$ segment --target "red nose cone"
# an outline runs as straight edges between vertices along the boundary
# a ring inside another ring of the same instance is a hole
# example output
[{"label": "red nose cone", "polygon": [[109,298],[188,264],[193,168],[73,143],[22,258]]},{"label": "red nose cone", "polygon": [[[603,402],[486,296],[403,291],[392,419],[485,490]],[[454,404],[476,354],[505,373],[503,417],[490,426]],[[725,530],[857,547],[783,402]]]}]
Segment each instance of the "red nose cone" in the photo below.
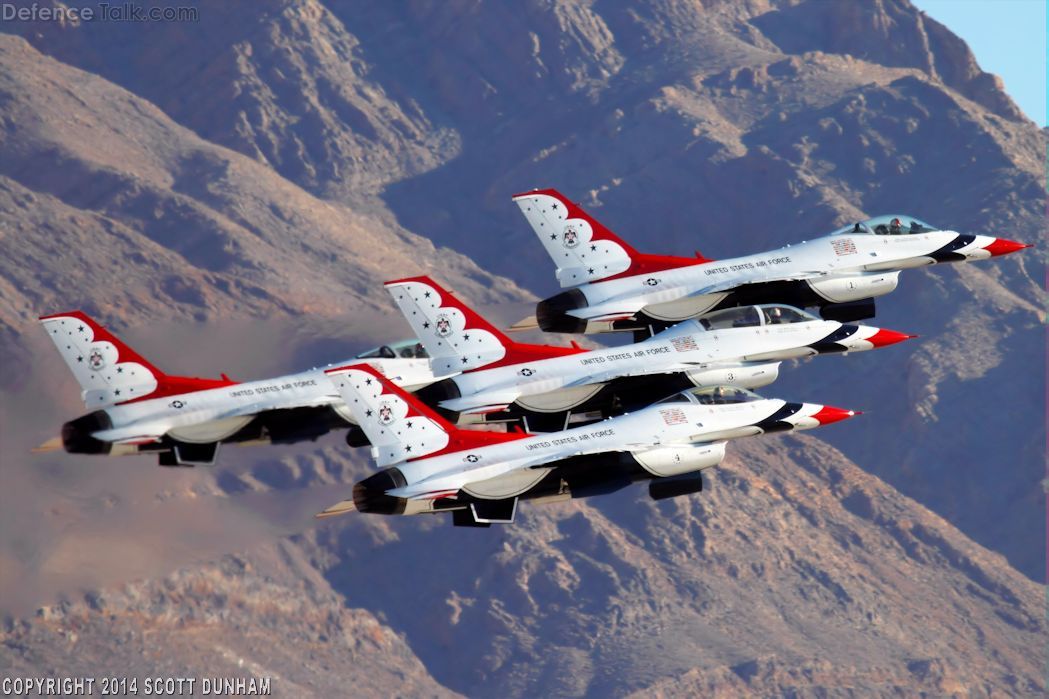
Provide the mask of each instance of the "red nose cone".
[{"label": "red nose cone", "polygon": [[918,336],[914,335],[910,335],[886,329],[879,329],[874,335],[866,340],[876,347],[880,347],[895,344]]},{"label": "red nose cone", "polygon": [[851,418],[856,415],[861,414],[857,411],[847,410],[835,407],[828,406],[824,406],[815,414],[812,417],[818,421],[821,425],[825,425]]},{"label": "red nose cone", "polygon": [[1008,254],[1026,248],[1033,246],[1000,238],[996,238],[990,245],[985,248],[992,257]]}]

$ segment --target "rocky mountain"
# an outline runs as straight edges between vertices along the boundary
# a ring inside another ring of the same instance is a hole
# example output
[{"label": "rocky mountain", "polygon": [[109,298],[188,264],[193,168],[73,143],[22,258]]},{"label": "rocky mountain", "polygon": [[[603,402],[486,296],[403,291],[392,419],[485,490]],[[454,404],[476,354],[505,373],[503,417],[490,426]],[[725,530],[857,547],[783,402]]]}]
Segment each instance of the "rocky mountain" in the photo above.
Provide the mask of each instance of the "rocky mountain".
[{"label": "rocky mountain", "polygon": [[163,307],[162,317],[204,321],[235,317],[389,311],[393,305],[376,290],[390,274],[441,273],[463,289],[493,300],[524,298],[521,289],[480,269],[474,262],[406,231],[376,206],[371,212],[315,197],[263,164],[200,138],[147,101],[103,79],[44,56],[21,39],[5,34],[0,35],[0,58],[7,67],[0,79],[0,100],[6,122],[0,144],[0,219],[3,223],[4,292],[0,300],[0,332],[12,339],[41,313],[76,305],[109,321],[144,323]]},{"label": "rocky mountain", "polygon": [[766,394],[843,405],[869,414],[804,438],[774,438],[738,445],[701,495],[656,505],[638,488],[587,502],[525,509],[514,527],[462,533],[441,521],[352,517],[316,524],[311,513],[340,498],[370,466],[335,438],[318,445],[230,452],[218,468],[169,471],[146,462],[27,454],[78,410],[74,389],[32,320],[40,313],[76,306],[96,314],[170,371],[251,377],[333,359],[407,331],[378,285],[383,279],[426,270],[510,323],[529,300],[556,292],[551,267],[508,196],[533,186],[557,186],[644,251],[727,257],[799,241],[868,215],[905,211],[945,227],[1036,242],[1044,229],[1044,133],[1023,116],[959,38],[903,0],[589,3],[381,3],[270,0],[201,6],[198,22],[6,22],[0,25],[0,396],[0,584],[3,618],[0,668],[21,675],[123,669],[133,674],[269,674],[279,695],[799,695],[1032,694],[1044,691],[1044,492],[1044,249],[989,262],[905,273],[899,291],[879,302],[878,325],[921,334],[922,340],[878,353],[788,368]]},{"label": "rocky mountain", "polygon": [[[78,544],[96,541],[105,520],[150,516],[173,528],[163,537],[151,526],[108,537],[105,561],[49,545],[39,578],[75,577],[59,566],[80,563],[110,577],[146,541],[162,544],[164,561],[177,562],[184,546],[205,546],[194,555],[217,562],[185,562],[173,573],[64,593],[29,617],[9,617],[1,638],[9,669],[20,674],[115,666],[142,677],[148,673],[195,677],[227,674],[271,677],[278,696],[323,695],[341,686],[362,694],[439,694],[449,690],[470,696],[739,695],[945,695],[955,693],[1029,695],[1043,690],[1039,645],[1045,633],[1040,587],[934,514],[856,466],[837,450],[808,436],[740,443],[700,496],[654,504],[640,487],[592,501],[523,508],[515,527],[463,533],[432,517],[403,521],[364,516],[314,525],[309,516],[323,499],[339,498],[368,467],[341,448],[311,454],[226,461],[215,483],[179,473],[150,504],[141,487],[99,479],[84,489],[109,501],[107,515],[52,514],[50,518],[81,519]],[[260,540],[282,531],[302,531],[277,543]],[[248,553],[220,555],[218,547],[248,546]]]}]

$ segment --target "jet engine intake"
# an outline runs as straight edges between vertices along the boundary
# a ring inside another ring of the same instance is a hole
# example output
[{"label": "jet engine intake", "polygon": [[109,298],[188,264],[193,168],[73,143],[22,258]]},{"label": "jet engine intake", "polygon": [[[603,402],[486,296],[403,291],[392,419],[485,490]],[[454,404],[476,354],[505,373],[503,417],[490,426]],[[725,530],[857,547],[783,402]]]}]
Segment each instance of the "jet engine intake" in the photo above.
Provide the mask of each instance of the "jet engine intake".
[{"label": "jet engine intake", "polygon": [[703,479],[700,472],[683,474],[666,478],[655,478],[649,482],[649,495],[655,501],[701,492],[703,488]]},{"label": "jet engine intake", "polygon": [[846,323],[875,317],[875,302],[873,298],[867,298],[852,302],[827,304],[820,307],[820,314],[823,319]]}]

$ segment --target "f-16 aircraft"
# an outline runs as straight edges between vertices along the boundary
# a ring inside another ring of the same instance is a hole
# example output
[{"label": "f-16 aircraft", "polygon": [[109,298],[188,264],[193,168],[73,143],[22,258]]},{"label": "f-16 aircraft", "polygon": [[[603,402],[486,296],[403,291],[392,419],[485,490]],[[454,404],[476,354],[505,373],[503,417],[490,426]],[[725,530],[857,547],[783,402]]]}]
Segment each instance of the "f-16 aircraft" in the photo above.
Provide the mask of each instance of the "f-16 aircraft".
[{"label": "f-16 aircraft", "polygon": [[455,526],[487,526],[494,522],[513,522],[519,499],[549,501],[609,493],[640,480],[650,480],[649,494],[657,500],[702,490],[700,471],[721,463],[728,440],[773,432],[808,429],[852,417],[856,412],[831,407],[763,398],[739,388],[712,388],[678,395],[637,412],[550,434],[474,431],[457,428],[412,395],[397,387],[367,364],[326,370],[371,442],[373,459],[384,469],[354,485],[352,496],[316,515],[324,518],[354,510],[391,516],[452,511]]},{"label": "f-16 aircraft", "polygon": [[[315,439],[331,430],[354,427],[351,415],[320,369],[239,384],[224,375],[218,380],[166,375],[83,312],[75,311],[42,317],[41,322],[82,388],[82,398],[90,413],[62,425],[61,444],[70,453],[119,455],[157,453],[160,466],[214,464],[220,443],[288,443]],[[425,352],[415,342],[377,348],[358,362],[371,364],[410,391],[441,378],[431,374]],[[346,440],[352,445],[363,445],[363,435],[352,429]]]},{"label": "f-16 aircraft", "polygon": [[900,271],[938,263],[971,261],[1004,255],[1030,246],[1001,238],[940,230],[916,218],[902,215],[884,216],[851,225],[820,238],[753,255],[716,261],[698,255],[694,258],[641,254],[553,188],[517,194],[513,198],[557,266],[556,279],[568,290],[538,303],[535,320],[528,319],[518,326],[526,327],[534,321],[544,331],[574,333],[630,331],[646,335],[673,323],[730,306],[777,302],[800,307],[819,307],[822,317],[844,322],[874,317],[874,298],[895,290]]},{"label": "f-16 aircraft", "polygon": [[642,342],[594,351],[514,342],[430,277],[422,276],[386,282],[386,287],[430,356],[432,372],[450,376],[419,391],[417,396],[453,423],[519,421],[526,431],[566,430],[570,423],[606,418],[615,412],[636,410],[684,389],[722,385],[758,388],[777,379],[780,361],[819,354],[865,351],[907,340],[910,335],[880,328],[822,320],[793,307],[776,304],[730,308],[673,326]]}]

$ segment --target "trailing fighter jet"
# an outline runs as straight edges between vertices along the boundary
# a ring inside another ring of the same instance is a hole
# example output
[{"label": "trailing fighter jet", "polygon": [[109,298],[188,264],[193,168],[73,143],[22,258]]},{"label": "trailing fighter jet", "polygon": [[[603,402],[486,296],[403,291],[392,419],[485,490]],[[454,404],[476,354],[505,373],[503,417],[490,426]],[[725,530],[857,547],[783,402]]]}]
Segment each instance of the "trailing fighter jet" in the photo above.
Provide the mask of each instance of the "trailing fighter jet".
[{"label": "trailing fighter jet", "polygon": [[455,427],[414,396],[395,386],[371,367],[362,365],[330,369],[326,371],[372,444],[372,455],[381,471],[355,484],[351,497],[317,514],[322,518],[355,510],[392,516],[452,511],[454,525],[480,526],[513,521],[519,499],[551,501],[613,492],[635,481],[650,480],[649,495],[657,500],[702,490],[701,470],[721,463],[728,440],[773,432],[808,429],[852,417],[856,412],[826,406],[762,398],[744,389],[718,387],[680,394],[642,410],[589,425],[548,434],[472,431]]},{"label": "trailing fighter jet", "polygon": [[945,262],[961,262],[1001,256],[1030,246],[1005,239],[940,230],[911,216],[884,216],[844,227],[827,236],[767,252],[724,260],[641,254],[553,188],[518,194],[513,197],[557,267],[557,280],[568,290],[538,303],[535,320],[529,319],[514,327],[526,327],[535,322],[544,331],[574,333],[630,331],[646,335],[676,322],[726,307],[771,302],[787,303],[799,307],[819,307],[822,317],[845,322],[874,317],[874,298],[894,291],[901,270]]},{"label": "trailing fighter jet", "polygon": [[[214,464],[220,443],[288,443],[315,439],[333,429],[352,428],[346,440],[355,447],[367,442],[321,368],[253,382],[237,383],[223,374],[221,379],[202,379],[166,375],[83,312],[77,311],[41,317],[41,322],[81,386],[83,399],[90,413],[62,425],[61,444],[69,453],[119,455],[157,453],[160,466]],[[413,341],[405,346],[383,347],[365,354],[358,362],[371,364],[410,391],[440,378],[432,375],[424,352]],[[39,449],[58,448],[57,439]]]},{"label": "trailing fighter jet", "polygon": [[386,282],[386,287],[430,356],[432,372],[452,376],[421,389],[416,395],[452,422],[518,422],[527,431],[566,430],[571,422],[594,421],[618,412],[636,410],[685,389],[723,385],[757,388],[775,381],[782,360],[827,353],[864,351],[900,342],[913,336],[889,330],[820,319],[790,306],[775,304],[729,308],[698,319],[683,322],[639,343],[592,351],[515,342],[429,277],[422,276]]}]

